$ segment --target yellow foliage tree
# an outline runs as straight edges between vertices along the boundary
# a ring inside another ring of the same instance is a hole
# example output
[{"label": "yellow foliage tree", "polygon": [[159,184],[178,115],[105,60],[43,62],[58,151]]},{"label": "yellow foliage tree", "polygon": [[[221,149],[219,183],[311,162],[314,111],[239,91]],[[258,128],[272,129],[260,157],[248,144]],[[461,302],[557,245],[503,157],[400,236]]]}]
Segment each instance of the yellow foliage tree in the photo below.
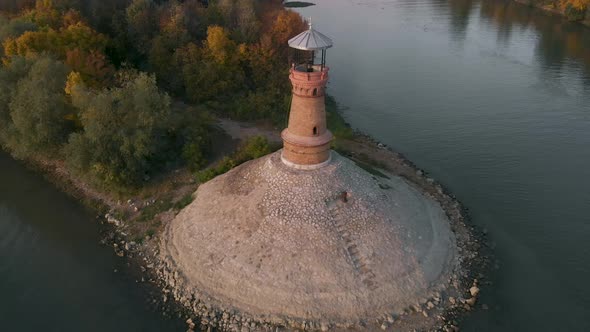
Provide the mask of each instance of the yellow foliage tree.
[{"label": "yellow foliage tree", "polygon": [[65,59],[67,54],[68,50],[78,49],[85,52],[98,51],[103,52],[107,45],[108,39],[103,35],[95,31],[80,21],[59,30],[55,30],[51,28],[40,31],[29,31],[17,38],[8,38],[3,43],[4,51],[6,56],[10,57],[18,55],[25,56],[32,54],[38,54],[44,52],[48,52],[56,56],[61,59]]},{"label": "yellow foliage tree", "polygon": [[587,9],[590,5],[590,0],[560,0],[559,3],[560,7],[563,9],[567,8],[568,4],[569,5],[578,10],[583,10]]},{"label": "yellow foliage tree", "polygon": [[41,27],[46,27],[57,28],[61,25],[62,19],[60,14],[58,10],[54,6],[52,0],[37,0],[33,9],[26,13],[26,17],[36,24]]},{"label": "yellow foliage tree", "polygon": [[210,56],[217,62],[221,64],[227,63],[230,59],[230,58],[234,53],[236,46],[234,42],[229,38],[229,32],[225,29],[219,26],[209,26],[207,32],[207,38],[205,44],[207,50]]},{"label": "yellow foliage tree", "polygon": [[290,10],[282,10],[276,18],[271,31],[271,36],[273,41],[275,45],[279,47],[286,46],[288,40],[292,37],[305,30],[305,23],[299,14]]},{"label": "yellow foliage tree", "polygon": [[76,86],[83,82],[82,81],[81,75],[78,73],[73,71],[68,74],[68,75],[66,83],[64,90],[67,95],[71,96],[76,93],[74,91]]}]

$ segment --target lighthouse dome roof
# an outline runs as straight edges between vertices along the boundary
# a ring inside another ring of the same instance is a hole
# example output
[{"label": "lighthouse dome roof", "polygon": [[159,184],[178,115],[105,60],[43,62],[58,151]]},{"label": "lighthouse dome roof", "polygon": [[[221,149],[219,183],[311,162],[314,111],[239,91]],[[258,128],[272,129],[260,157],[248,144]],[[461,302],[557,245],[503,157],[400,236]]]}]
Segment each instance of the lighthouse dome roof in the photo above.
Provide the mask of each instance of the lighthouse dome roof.
[{"label": "lighthouse dome roof", "polygon": [[292,38],[288,41],[289,47],[297,49],[302,50],[312,51],[325,49],[330,48],[334,45],[330,38],[314,29],[310,23],[309,29]]}]

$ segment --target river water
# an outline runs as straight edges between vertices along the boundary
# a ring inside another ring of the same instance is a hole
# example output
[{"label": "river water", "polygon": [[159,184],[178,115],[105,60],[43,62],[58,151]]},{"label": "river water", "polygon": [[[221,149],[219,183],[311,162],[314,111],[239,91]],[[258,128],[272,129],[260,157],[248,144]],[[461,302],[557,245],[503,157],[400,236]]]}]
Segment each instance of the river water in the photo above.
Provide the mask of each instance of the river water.
[{"label": "river water", "polygon": [[509,1],[493,0],[319,0],[316,6],[298,9],[306,18],[311,16],[315,28],[333,38],[335,46],[328,51],[327,61],[332,70],[329,91],[343,107],[343,114],[351,124],[404,154],[451,190],[469,208],[475,224],[486,229],[495,243],[499,269],[492,276],[493,286],[485,290],[481,301],[491,309],[477,311],[464,323],[466,331],[590,331],[590,30]]},{"label": "river water", "polygon": [[[344,115],[350,123],[403,153],[448,187],[470,210],[474,223],[487,230],[495,244],[499,268],[492,275],[493,286],[484,290],[480,303],[488,304],[489,310],[478,310],[465,321],[464,331],[590,331],[590,146],[590,30],[509,2],[465,0],[319,0],[318,5],[298,10],[306,16],[312,16],[316,28],[335,39],[335,47],[328,52],[328,62],[332,69],[330,92],[342,104]],[[168,321],[149,307],[145,287],[137,284],[125,266],[125,261],[115,256],[112,249],[99,245],[100,231],[94,217],[75,202],[17,163],[0,153],[0,331],[183,331],[178,321]]]},{"label": "river water", "polygon": [[116,256],[111,248],[99,244],[101,231],[95,217],[70,198],[5,154],[0,154],[0,331],[46,331],[67,332],[94,331],[98,332],[113,331],[184,331],[178,321],[168,320],[149,306],[148,288],[136,282],[124,259]]}]

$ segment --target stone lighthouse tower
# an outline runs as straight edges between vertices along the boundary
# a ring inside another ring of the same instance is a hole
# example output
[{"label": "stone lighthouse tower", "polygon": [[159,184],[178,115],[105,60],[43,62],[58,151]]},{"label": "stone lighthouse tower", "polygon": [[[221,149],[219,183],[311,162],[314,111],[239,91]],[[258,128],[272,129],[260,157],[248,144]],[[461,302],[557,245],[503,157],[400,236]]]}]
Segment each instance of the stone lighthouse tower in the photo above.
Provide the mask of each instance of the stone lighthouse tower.
[{"label": "stone lighthouse tower", "polygon": [[284,144],[281,159],[286,165],[299,169],[317,169],[329,163],[331,158],[330,145],[333,138],[332,133],[327,129],[325,105],[325,90],[328,79],[329,68],[325,66],[326,58],[326,50],[333,46],[332,39],[313,29],[311,22],[307,30],[289,40],[289,47],[293,49],[292,66],[290,72],[290,80],[293,86],[291,107],[288,126],[281,134]]},{"label": "stone lighthouse tower", "polygon": [[[173,290],[174,297],[201,319],[201,326],[227,331],[265,331],[279,328],[291,331],[324,331],[348,326],[353,331],[375,331],[391,327],[395,330],[435,329],[440,320],[433,318],[451,305],[440,294],[459,296],[465,293],[454,286],[456,276],[464,275],[462,263],[468,258],[459,249],[447,215],[438,202],[418,191],[419,183],[398,175],[407,168],[378,169],[383,176],[376,176],[329,147],[333,137],[326,127],[325,92],[329,69],[325,66],[326,50],[333,42],[310,26],[308,30],[290,40],[289,45],[294,51],[290,77],[293,88],[293,98],[288,127],[282,133],[284,149],[250,161],[199,185],[192,202],[170,221],[161,237],[160,258],[165,267],[161,275]],[[414,311],[425,312],[432,310],[426,320],[407,314]],[[405,316],[405,323],[397,323]]]}]

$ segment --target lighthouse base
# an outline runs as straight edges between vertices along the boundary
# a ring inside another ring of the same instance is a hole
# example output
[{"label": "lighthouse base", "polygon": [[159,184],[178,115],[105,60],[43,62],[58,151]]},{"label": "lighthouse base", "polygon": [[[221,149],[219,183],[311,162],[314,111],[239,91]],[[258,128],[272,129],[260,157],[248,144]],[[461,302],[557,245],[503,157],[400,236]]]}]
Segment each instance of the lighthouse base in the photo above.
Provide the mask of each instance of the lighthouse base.
[{"label": "lighthouse base", "polygon": [[330,162],[330,142],[322,145],[310,147],[308,146],[301,146],[285,141],[281,155],[281,159],[288,165],[300,169],[316,169]]},{"label": "lighthouse base", "polygon": [[318,169],[317,165],[323,165],[330,160],[330,153],[331,143],[333,136],[331,132],[327,130],[321,135],[308,137],[306,136],[300,136],[292,133],[286,128],[281,134],[283,141],[283,149],[281,155],[281,159],[288,162],[287,165],[298,165],[297,169]]},{"label": "lighthouse base", "polygon": [[300,164],[294,163],[290,161],[284,157],[283,152],[281,154],[281,161],[287,166],[295,169],[302,170],[315,170],[323,167],[328,165],[331,161],[332,160],[330,150],[328,152],[328,158],[326,161],[316,164],[310,164],[312,165],[304,164]]},{"label": "lighthouse base", "polygon": [[[233,312],[257,322],[269,322],[277,326],[284,326],[289,322],[305,322],[306,330],[319,330],[320,325],[344,324],[383,321],[386,316],[397,317],[407,312],[411,306],[432,301],[449,287],[449,280],[458,265],[456,240],[445,212],[437,202],[421,193],[403,178],[389,174],[378,176],[369,173],[333,151],[330,164],[316,170],[302,171],[285,166],[278,152],[244,164],[200,186],[194,196],[195,200],[166,225],[161,248],[162,259],[170,270],[167,275],[177,297],[186,300],[192,309],[205,304],[208,312]],[[376,330],[371,326],[360,330]]]}]

